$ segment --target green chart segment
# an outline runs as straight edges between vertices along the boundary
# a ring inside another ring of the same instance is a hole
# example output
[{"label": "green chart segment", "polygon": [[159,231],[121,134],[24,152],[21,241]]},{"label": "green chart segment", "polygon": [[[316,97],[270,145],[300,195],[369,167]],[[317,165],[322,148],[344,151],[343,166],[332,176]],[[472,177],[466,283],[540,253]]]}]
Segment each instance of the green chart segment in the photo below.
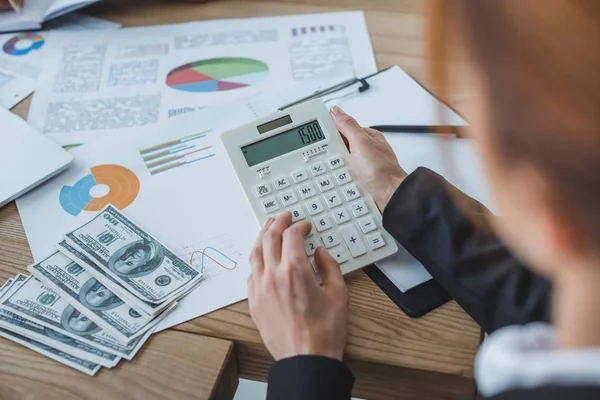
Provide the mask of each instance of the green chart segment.
[{"label": "green chart segment", "polygon": [[232,90],[250,86],[259,83],[268,77],[269,71],[268,66],[261,61],[248,58],[213,58],[189,63],[174,69],[169,73],[166,80],[166,84],[173,89],[189,92],[212,92]]}]

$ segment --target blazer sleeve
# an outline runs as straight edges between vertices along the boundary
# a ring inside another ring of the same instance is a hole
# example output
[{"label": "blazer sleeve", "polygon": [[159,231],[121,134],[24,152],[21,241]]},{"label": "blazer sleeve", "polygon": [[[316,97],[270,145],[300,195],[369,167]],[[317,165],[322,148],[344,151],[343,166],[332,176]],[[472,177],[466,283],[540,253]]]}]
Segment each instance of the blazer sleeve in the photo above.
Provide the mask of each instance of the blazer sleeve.
[{"label": "blazer sleeve", "polygon": [[280,360],[274,364],[269,373],[268,384],[267,400],[350,400],[354,380],[354,376],[343,362],[326,357],[305,355],[292,357]]},{"label": "blazer sleeve", "polygon": [[418,168],[405,179],[392,197],[384,211],[383,222],[385,229],[410,253],[423,264],[436,281],[440,283],[452,298],[488,333],[508,325],[527,323],[533,321],[548,321],[550,314],[550,286],[548,282],[530,271],[508,251],[501,241],[490,232],[478,229],[469,217],[455,203],[454,198],[460,195],[462,201],[469,202],[476,213],[490,213],[481,204],[463,194],[436,173],[425,168]]}]

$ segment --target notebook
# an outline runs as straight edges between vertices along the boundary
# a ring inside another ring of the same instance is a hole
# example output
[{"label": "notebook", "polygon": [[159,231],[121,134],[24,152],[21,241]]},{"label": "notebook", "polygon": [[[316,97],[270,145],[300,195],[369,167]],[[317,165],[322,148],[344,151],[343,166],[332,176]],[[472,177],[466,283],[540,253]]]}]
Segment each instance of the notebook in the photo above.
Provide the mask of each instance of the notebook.
[{"label": "notebook", "polygon": [[4,205],[67,168],[73,162],[73,157],[66,151],[46,137],[38,132],[18,116],[0,107],[0,168],[0,208]]},{"label": "notebook", "polygon": [[17,12],[6,12],[0,13],[0,32],[10,32],[17,31],[36,30],[42,28],[42,23],[96,2],[100,0],[30,0],[24,2],[22,8]]}]

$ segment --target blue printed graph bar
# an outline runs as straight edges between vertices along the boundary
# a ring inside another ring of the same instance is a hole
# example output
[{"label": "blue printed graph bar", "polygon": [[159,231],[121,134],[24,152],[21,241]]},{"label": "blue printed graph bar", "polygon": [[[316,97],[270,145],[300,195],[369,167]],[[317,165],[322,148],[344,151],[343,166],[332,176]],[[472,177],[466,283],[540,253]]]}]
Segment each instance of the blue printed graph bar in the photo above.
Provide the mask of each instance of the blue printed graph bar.
[{"label": "blue printed graph bar", "polygon": [[163,143],[141,150],[140,153],[151,175],[154,175],[180,167],[215,156],[211,146],[205,145],[203,140],[210,131],[206,131]]}]

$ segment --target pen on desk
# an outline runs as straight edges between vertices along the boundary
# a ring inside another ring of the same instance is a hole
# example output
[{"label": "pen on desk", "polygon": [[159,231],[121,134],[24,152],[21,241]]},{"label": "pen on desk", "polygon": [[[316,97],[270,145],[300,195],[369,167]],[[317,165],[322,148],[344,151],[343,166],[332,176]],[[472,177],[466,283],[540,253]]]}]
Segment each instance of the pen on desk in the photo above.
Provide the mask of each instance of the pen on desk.
[{"label": "pen on desk", "polygon": [[460,126],[440,125],[375,125],[369,127],[382,132],[401,133],[419,133],[442,134],[453,134],[459,136],[459,130]]}]

